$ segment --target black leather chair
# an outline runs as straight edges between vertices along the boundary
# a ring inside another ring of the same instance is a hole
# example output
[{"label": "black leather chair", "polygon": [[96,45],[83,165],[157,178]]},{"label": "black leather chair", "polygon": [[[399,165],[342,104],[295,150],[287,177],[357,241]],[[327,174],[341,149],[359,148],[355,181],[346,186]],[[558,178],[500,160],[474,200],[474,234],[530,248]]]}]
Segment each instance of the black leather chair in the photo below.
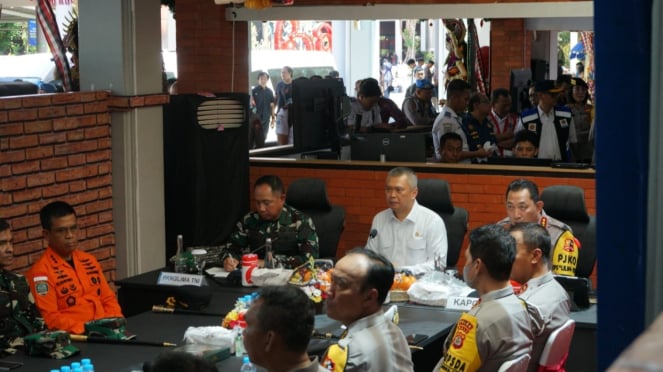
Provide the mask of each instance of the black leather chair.
[{"label": "black leather chair", "polygon": [[447,258],[447,268],[453,268],[457,264],[463,241],[468,228],[468,210],[453,206],[451,199],[450,189],[447,181],[439,179],[418,179],[418,192],[417,199],[418,203],[438,213],[444,221],[447,232],[448,247]]},{"label": "black leather chair", "polygon": [[576,276],[586,278],[588,278],[592,273],[596,259],[596,217],[588,214],[585,203],[584,192],[582,188],[576,186],[560,185],[548,186],[542,191],[541,198],[544,204],[544,209],[547,214],[569,225],[573,231],[574,236],[580,241],[581,246],[579,252],[578,261],[576,269]]},{"label": "black leather chair", "polygon": [[319,252],[320,258],[330,258],[335,259],[337,249],[341,234],[344,228],[345,213],[345,209],[340,206],[330,204],[327,194],[325,182],[321,179],[309,178],[304,178],[293,181],[286,190],[286,203],[291,206],[299,210],[308,216],[313,220],[319,240]]}]

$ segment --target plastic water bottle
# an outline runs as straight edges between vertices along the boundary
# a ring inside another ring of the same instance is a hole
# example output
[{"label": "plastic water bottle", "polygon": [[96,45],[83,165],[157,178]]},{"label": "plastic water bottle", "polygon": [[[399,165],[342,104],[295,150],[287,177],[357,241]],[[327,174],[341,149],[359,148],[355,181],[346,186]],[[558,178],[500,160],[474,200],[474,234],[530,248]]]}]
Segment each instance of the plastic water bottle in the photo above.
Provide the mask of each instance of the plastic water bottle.
[{"label": "plastic water bottle", "polygon": [[243,337],[242,333],[243,331],[240,326],[236,326],[234,329],[235,337],[234,339],[235,353],[236,356],[241,356],[245,354],[245,350],[243,341]]},{"label": "plastic water bottle", "polygon": [[73,362],[72,361],[71,366],[72,371],[76,369],[77,368],[81,368],[81,363],[79,362]]},{"label": "plastic water bottle", "polygon": [[94,366],[91,364],[87,364],[83,365],[83,372],[94,372]]},{"label": "plastic water bottle", "polygon": [[85,358],[81,359],[81,362],[80,362],[82,366],[88,365],[91,364],[91,359],[89,358]]},{"label": "plastic water bottle", "polygon": [[71,370],[70,366],[62,366],[60,369],[61,372],[71,372]]},{"label": "plastic water bottle", "polygon": [[247,356],[246,355],[243,359],[243,364],[241,367],[240,372],[256,372],[257,370],[255,366],[251,363],[249,357]]},{"label": "plastic water bottle", "polygon": [[265,243],[265,251],[264,268],[274,268],[273,255],[272,246],[272,242],[271,238],[266,238]]}]

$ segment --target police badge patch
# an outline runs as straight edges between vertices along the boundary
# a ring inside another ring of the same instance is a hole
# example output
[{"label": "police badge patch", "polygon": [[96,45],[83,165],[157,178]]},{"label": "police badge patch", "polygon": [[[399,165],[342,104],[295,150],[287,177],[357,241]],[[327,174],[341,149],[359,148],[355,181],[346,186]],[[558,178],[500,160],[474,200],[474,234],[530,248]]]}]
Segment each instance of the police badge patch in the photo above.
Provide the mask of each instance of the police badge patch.
[{"label": "police badge patch", "polygon": [[527,130],[534,132],[536,132],[537,126],[537,124],[535,123],[529,123],[527,126]]},{"label": "police badge patch", "polygon": [[564,128],[568,127],[568,123],[567,119],[560,119],[559,122],[561,127]]}]

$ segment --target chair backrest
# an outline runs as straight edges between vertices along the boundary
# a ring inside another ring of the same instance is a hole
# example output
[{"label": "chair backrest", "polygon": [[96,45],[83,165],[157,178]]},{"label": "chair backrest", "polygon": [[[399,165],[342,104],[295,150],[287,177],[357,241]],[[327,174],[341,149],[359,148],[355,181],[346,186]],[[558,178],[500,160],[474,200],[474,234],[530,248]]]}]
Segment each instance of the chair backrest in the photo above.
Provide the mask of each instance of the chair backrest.
[{"label": "chair backrest", "polygon": [[498,370],[498,372],[523,372],[527,371],[528,365],[531,358],[530,354],[525,354],[517,358],[503,363]]},{"label": "chair backrest", "polygon": [[344,228],[345,211],[343,207],[330,204],[327,194],[325,182],[321,179],[309,178],[301,178],[293,181],[286,190],[286,203],[308,216],[312,219],[315,226],[319,241],[320,258],[335,258],[340,236]]},{"label": "chair backrest", "polygon": [[547,214],[569,225],[573,231],[574,236],[580,241],[581,246],[579,252],[578,261],[576,269],[576,276],[581,277],[589,277],[593,270],[596,259],[596,217],[588,214],[585,203],[584,192],[582,188],[576,186],[560,185],[545,187],[541,194],[541,199],[544,204],[544,209]]},{"label": "chair backrest", "polygon": [[469,216],[467,210],[459,207],[454,207],[451,201],[450,189],[447,181],[439,179],[419,179],[417,201],[422,205],[438,213],[443,220],[447,231],[448,250],[447,255],[447,267],[454,267],[458,260],[464,238],[468,228],[468,222]]},{"label": "chair backrest", "polygon": [[539,361],[539,366],[544,368],[559,367],[557,370],[564,371],[563,365],[565,362],[568,355],[570,345],[573,335],[575,327],[575,320],[570,319],[557,329],[550,333],[542,351]]}]

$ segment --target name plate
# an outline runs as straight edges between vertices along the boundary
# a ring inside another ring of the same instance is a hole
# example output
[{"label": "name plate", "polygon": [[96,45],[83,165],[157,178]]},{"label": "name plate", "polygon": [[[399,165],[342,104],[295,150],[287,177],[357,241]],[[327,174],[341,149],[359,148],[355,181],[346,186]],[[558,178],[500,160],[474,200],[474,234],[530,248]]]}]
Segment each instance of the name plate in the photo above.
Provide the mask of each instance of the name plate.
[{"label": "name plate", "polygon": [[465,297],[452,296],[447,299],[447,303],[446,308],[451,310],[455,310],[468,311],[479,301],[479,298]]},{"label": "name plate", "polygon": [[179,273],[161,272],[158,278],[157,284],[160,285],[178,286],[189,285],[198,286],[198,287],[202,286],[204,278],[202,275]]}]

